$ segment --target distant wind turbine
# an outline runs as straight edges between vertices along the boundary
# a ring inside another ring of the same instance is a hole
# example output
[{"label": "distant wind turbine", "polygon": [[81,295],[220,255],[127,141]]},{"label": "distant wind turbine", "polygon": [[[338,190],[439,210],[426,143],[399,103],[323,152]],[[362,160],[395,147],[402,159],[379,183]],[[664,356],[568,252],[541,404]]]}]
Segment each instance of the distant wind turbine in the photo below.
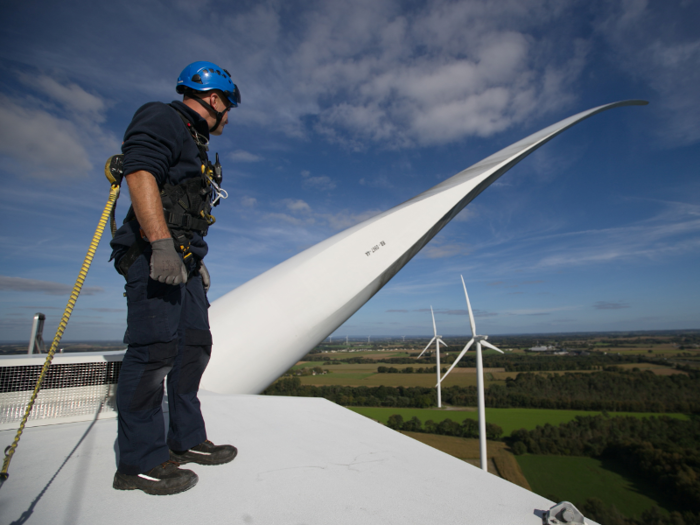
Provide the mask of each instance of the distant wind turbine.
[{"label": "distant wind turbine", "polygon": [[436,344],[436,357],[437,385],[437,390],[438,408],[441,408],[441,389],[440,366],[440,344],[448,346],[441,338],[437,333],[435,319],[433,310],[431,305],[431,314],[433,323],[434,331],[434,336],[425,348],[417,358],[418,359],[425,353],[432,344],[434,340]]},{"label": "distant wind turbine", "polygon": [[485,413],[484,379],[483,374],[483,364],[481,347],[484,346],[504,354],[504,352],[485,340],[489,337],[485,335],[476,335],[475,322],[464,279],[460,275],[463,284],[468,310],[472,334],[472,338],[470,340],[448,370],[441,379],[438,379],[438,389],[440,384],[465,354],[473,343],[476,343],[477,365],[478,414],[479,418],[480,463],[481,469],[487,472],[487,450],[486,446]]}]

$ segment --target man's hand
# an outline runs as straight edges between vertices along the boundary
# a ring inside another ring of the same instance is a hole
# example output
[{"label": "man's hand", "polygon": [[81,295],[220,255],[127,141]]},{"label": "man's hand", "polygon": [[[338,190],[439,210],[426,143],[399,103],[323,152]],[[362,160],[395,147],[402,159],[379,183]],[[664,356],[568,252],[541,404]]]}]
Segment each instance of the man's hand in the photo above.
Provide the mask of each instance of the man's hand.
[{"label": "man's hand", "polygon": [[159,282],[171,285],[176,285],[187,282],[187,271],[183,262],[175,248],[174,240],[170,238],[151,241],[152,253],[150,263],[150,278]]},{"label": "man's hand", "polygon": [[211,284],[211,280],[210,275],[203,261],[200,261],[199,271],[202,281],[205,293],[207,293],[209,289]]}]

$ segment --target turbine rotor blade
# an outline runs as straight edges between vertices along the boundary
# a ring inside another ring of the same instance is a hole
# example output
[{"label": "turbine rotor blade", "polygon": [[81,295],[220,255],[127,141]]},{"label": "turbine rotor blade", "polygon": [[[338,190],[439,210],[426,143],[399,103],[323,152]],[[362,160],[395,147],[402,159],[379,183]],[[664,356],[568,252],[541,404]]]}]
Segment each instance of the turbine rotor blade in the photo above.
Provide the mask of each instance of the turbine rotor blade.
[{"label": "turbine rotor blade", "polygon": [[436,323],[432,306],[431,307],[431,313],[433,324],[434,330],[434,334],[436,338],[437,336]]},{"label": "turbine rotor blade", "polygon": [[[209,311],[209,320],[216,347],[201,383],[201,388],[222,394],[259,394],[328,335],[341,326],[427,245],[462,209],[507,171],[540,147],[579,122],[607,110],[623,106],[647,104],[643,101],[623,101],[597,107],[562,120],[509,146],[404,202],[311,247],[240,286],[213,302]],[[361,247],[370,246],[385,236],[386,241],[379,255],[368,256]],[[265,329],[271,322],[276,326],[275,330]],[[270,303],[270,296],[275,297],[273,309]],[[257,352],[245,351],[256,346]]]},{"label": "turbine rotor blade", "polygon": [[435,337],[433,337],[425,348],[417,358],[417,359],[421,357],[428,349],[432,344],[432,343],[435,339]]},{"label": "turbine rotor blade", "polygon": [[475,340],[472,338],[467,344],[456,359],[455,360],[451,366],[447,371],[442,377],[440,381],[441,383],[445,378],[456,365],[468,350]]},{"label": "turbine rotor blade", "polygon": [[484,340],[482,342],[481,340],[481,345],[497,351],[503,354],[504,354],[504,352],[493,345]]},{"label": "turbine rotor blade", "polygon": [[463,278],[464,277],[460,275],[462,281],[466,299],[470,321],[471,328],[473,337],[476,337],[475,321],[474,318],[473,313],[469,299],[465,283]]},{"label": "turbine rotor blade", "polygon": [[442,339],[438,338],[438,347],[440,343],[441,344],[445,346],[445,347],[450,346],[446,344]]}]

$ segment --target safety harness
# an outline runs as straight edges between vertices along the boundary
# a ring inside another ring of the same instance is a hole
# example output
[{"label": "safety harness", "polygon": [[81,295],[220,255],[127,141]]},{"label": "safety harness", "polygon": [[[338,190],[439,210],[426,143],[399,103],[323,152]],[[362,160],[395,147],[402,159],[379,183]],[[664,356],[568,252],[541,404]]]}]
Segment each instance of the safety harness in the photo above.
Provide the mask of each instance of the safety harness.
[{"label": "safety harness", "polygon": [[[166,223],[175,242],[176,249],[183,254],[184,259],[191,257],[190,244],[194,231],[203,237],[207,235],[208,229],[216,220],[211,213],[212,208],[218,205],[221,199],[229,198],[227,192],[220,187],[222,180],[222,169],[217,152],[214,165],[208,159],[208,139],[197,131],[189,118],[175,107],[171,106],[178,114],[187,128],[198,149],[198,156],[201,162],[201,177],[189,179],[177,185],[166,183],[161,189],[160,194]],[[118,265],[118,271],[125,276],[131,266],[148,245],[142,232],[134,243],[121,258]],[[132,206],[123,221],[126,223],[136,219]]]}]

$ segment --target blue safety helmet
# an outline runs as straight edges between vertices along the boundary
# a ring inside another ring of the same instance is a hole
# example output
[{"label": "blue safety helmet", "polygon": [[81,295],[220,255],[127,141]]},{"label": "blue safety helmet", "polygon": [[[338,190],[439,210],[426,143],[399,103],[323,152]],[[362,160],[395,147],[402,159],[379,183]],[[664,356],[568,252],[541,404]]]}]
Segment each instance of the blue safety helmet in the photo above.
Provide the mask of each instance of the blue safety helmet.
[{"label": "blue safety helmet", "polygon": [[240,92],[237,87],[232,81],[229,72],[213,63],[204,61],[198,61],[187,66],[180,75],[177,81],[176,92],[184,95],[188,88],[197,91],[204,92],[212,90],[218,90],[225,94],[225,95],[233,107],[237,107],[241,100]]}]

